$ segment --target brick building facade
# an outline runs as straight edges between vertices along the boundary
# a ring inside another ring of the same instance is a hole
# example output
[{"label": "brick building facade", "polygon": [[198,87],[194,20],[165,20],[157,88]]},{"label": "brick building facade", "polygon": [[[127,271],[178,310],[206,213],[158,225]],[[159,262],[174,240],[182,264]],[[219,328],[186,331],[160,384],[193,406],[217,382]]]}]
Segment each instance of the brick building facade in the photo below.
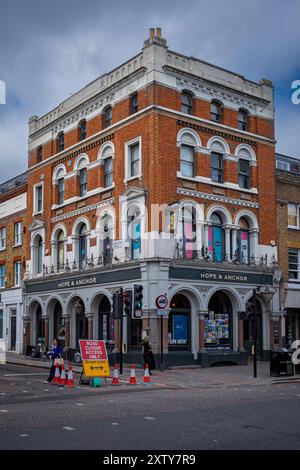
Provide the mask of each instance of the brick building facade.
[{"label": "brick building facade", "polygon": [[141,52],[125,63],[91,83],[44,116],[31,118],[29,123],[28,217],[30,234],[27,247],[26,307],[24,316],[27,346],[43,336],[47,345],[56,334],[62,337],[66,348],[76,351],[79,337],[104,338],[112,352],[118,350],[119,324],[111,315],[111,295],[117,289],[131,290],[135,282],[144,286],[144,316],[142,320],[128,318],[124,323],[123,335],[128,358],[137,354],[143,334],[149,334],[155,354],[160,348],[160,324],[155,303],[158,294],[166,294],[169,301],[168,317],[163,320],[163,348],[169,362],[210,364],[218,361],[245,362],[253,337],[253,322],[245,316],[246,304],[252,298],[253,288],[262,287],[257,303],[258,319],[259,355],[266,358],[270,349],[278,345],[279,297],[279,279],[275,211],[275,158],[273,86],[267,79],[256,84],[239,75],[170,50],[158,27],[151,30]]},{"label": "brick building facade", "polygon": [[299,159],[277,154],[276,159],[277,173],[276,171],[277,191],[277,223],[278,225],[279,263],[282,275],[280,294],[280,299],[282,315],[283,346],[291,347],[293,341],[300,339],[300,163]]},{"label": "brick building facade", "polygon": [[27,202],[27,174],[22,174],[0,185],[0,294],[1,298],[0,303],[0,339],[4,341],[6,350],[12,350],[18,353],[22,352],[23,333],[22,328],[23,299],[22,286],[23,275],[26,267],[26,260],[27,214],[26,210]]}]

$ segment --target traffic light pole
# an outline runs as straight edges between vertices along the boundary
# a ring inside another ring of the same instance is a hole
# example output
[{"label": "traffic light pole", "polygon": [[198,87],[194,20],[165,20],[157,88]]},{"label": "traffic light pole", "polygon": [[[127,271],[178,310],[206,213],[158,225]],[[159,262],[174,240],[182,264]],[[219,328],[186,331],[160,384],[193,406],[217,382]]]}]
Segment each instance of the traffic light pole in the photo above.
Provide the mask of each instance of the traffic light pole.
[{"label": "traffic light pole", "polygon": [[254,378],[257,378],[257,330],[256,311],[256,289],[253,289],[253,294],[254,314],[254,320],[253,318],[254,324],[254,333],[253,337],[254,341],[253,362],[253,374]]},{"label": "traffic light pole", "polygon": [[123,372],[123,307],[123,290],[121,287],[120,291],[120,295],[122,300],[121,306],[122,304],[121,311],[120,313],[119,311],[120,317],[120,327],[119,344],[119,348],[120,354],[119,352],[120,371],[120,376]]},{"label": "traffic light pole", "polygon": [[161,338],[161,344],[160,361],[160,370],[162,371],[164,370],[163,357],[163,317],[161,314],[160,322]]}]

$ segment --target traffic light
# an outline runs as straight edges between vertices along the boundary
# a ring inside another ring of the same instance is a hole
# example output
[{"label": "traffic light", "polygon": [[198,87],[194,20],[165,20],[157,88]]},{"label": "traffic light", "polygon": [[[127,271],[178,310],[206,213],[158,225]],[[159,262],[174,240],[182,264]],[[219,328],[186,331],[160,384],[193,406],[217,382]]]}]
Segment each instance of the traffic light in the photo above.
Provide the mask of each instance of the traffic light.
[{"label": "traffic light", "polygon": [[247,302],[246,305],[246,309],[247,319],[249,320],[253,320],[254,318],[254,303],[252,302]]},{"label": "traffic light", "polygon": [[143,308],[143,286],[141,285],[134,285],[133,290],[133,303],[132,314],[132,318],[141,319],[143,315],[142,306]]},{"label": "traffic light", "polygon": [[120,319],[123,314],[123,301],[122,296],[123,298],[123,293],[120,291],[113,293],[113,318],[116,319]]},{"label": "traffic light", "polygon": [[132,291],[126,291],[124,294],[123,299],[124,307],[124,311],[126,316],[131,316],[132,314]]}]

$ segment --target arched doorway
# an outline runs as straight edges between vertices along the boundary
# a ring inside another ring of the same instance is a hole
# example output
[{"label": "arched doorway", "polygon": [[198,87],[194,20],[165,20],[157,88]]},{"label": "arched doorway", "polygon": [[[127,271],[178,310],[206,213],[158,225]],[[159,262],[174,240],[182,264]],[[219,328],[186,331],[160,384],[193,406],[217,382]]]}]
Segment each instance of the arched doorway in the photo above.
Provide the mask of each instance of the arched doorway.
[{"label": "arched doorway", "polygon": [[59,301],[56,301],[53,311],[53,338],[57,338],[61,340],[62,344],[63,348],[65,344],[65,336],[64,321],[62,317],[62,307]]},{"label": "arched doorway", "polygon": [[36,344],[39,343],[45,343],[45,323],[43,318],[42,317],[42,309],[40,305],[38,305],[36,311],[36,336],[35,340]]},{"label": "arched doorway", "polygon": [[99,304],[98,315],[99,313],[98,330],[98,338],[104,340],[108,349],[113,349],[114,345],[114,319],[112,313],[111,304],[109,299],[104,295]]},{"label": "arched doorway", "polygon": [[217,291],[212,296],[208,305],[208,312],[205,317],[205,348],[232,349],[233,345],[233,341],[232,326],[233,322],[232,315],[232,304],[228,296],[222,291]]},{"label": "arched doorway", "polygon": [[168,324],[168,342],[170,351],[191,351],[191,306],[189,301],[185,295],[181,294],[177,294],[173,296],[170,305],[171,309],[169,313]]},{"label": "arched doorway", "polygon": [[[260,361],[262,359],[263,347],[263,325],[262,310],[260,302],[256,299],[256,312],[257,340],[256,345],[257,343],[257,357]],[[254,314],[244,320],[244,348],[250,356],[252,353],[252,347],[254,343],[254,325],[255,327],[254,318]],[[248,301],[253,303],[253,299],[252,297]]]},{"label": "arched doorway", "polygon": [[76,348],[79,349],[79,340],[82,339],[88,339],[88,320],[85,315],[85,307],[83,301],[78,297],[77,297],[74,302],[73,307],[75,315],[76,320],[75,323],[76,328],[75,332],[75,336]]}]

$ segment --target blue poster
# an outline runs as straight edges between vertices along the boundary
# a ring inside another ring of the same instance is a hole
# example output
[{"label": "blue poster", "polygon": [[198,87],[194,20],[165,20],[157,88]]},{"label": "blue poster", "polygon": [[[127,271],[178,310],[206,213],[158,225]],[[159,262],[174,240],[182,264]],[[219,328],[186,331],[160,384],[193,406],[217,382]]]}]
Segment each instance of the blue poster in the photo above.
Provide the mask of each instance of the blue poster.
[{"label": "blue poster", "polygon": [[183,343],[187,343],[188,337],[188,319],[186,315],[174,315],[173,318],[173,339],[177,342]]}]

